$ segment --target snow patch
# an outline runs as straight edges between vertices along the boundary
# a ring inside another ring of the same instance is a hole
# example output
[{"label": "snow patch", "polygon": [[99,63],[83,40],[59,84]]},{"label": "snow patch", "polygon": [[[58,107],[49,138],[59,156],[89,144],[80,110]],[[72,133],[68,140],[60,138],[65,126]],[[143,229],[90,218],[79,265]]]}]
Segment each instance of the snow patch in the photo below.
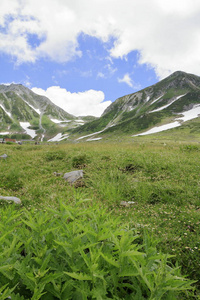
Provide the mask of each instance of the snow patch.
[{"label": "snow patch", "polygon": [[83,120],[79,119],[74,121],[79,124],[84,124],[85,122]]},{"label": "snow patch", "polygon": [[[155,127],[143,133],[137,134],[132,136],[135,136],[146,135],[156,133],[170,129],[180,126],[181,126],[182,122],[185,122],[191,120],[200,116],[200,104],[196,104],[198,105],[193,105],[195,106],[191,109],[187,111],[178,114],[183,116],[179,117],[181,118],[176,118],[174,122],[160,126]],[[180,96],[179,97],[180,99]]]},{"label": "snow patch", "polygon": [[[24,98],[22,98],[24,102],[36,112],[40,115],[41,113],[42,112],[38,109],[37,109],[30,104],[26,101],[25,102]],[[18,95],[20,96],[19,93]]]},{"label": "snow patch", "polygon": [[[104,131],[105,129],[97,132],[95,132],[91,134],[89,134],[85,136],[80,137],[77,139],[75,140],[81,140],[81,139],[95,135],[96,135]],[[106,129],[107,129],[107,128],[106,127]]]},{"label": "snow patch", "polygon": [[186,94],[182,95],[181,95],[177,97],[171,102],[170,103],[159,108],[151,111],[149,113],[157,112],[162,110],[166,108],[176,101],[182,97],[186,95]]},{"label": "snow patch", "polygon": [[136,107],[134,106],[129,106],[127,110],[130,111],[131,111]]},{"label": "snow patch", "polygon": [[95,132],[91,134],[89,134],[85,136],[80,137],[77,139],[75,140],[80,140],[87,137],[91,137],[98,134],[103,132],[107,129],[111,127],[115,126],[115,124],[111,124],[113,125],[110,125],[106,127],[102,130],[97,132]]},{"label": "snow patch", "polygon": [[69,120],[62,120],[54,119],[50,119],[51,121],[57,124],[64,122],[72,122]]},{"label": "snow patch", "polygon": [[50,142],[58,142],[67,138],[69,135],[67,134],[62,135],[62,133],[58,133],[57,135],[47,141]]},{"label": "snow patch", "polygon": [[6,110],[1,103],[0,106],[6,113],[11,119],[12,117],[11,113]]},{"label": "snow patch", "polygon": [[196,104],[198,105],[193,105],[195,106],[191,109],[187,111],[180,113],[179,114],[184,116],[179,118],[176,120],[180,120],[184,122],[185,122],[192,119],[199,117],[200,113],[200,104]]},{"label": "snow patch", "polygon": [[101,137],[97,137],[99,138],[94,138],[88,139],[85,141],[94,141],[101,140],[103,138]]},{"label": "snow patch", "polygon": [[170,129],[177,127],[181,125],[178,121],[175,121],[175,122],[167,124],[161,126],[155,127],[143,133],[139,134],[133,135],[133,137],[136,136],[148,135],[151,134],[156,133]]},{"label": "snow patch", "polygon": [[151,104],[151,105],[157,101],[161,98],[162,98],[164,94],[154,100],[153,101]]},{"label": "snow patch", "polygon": [[9,134],[9,132],[0,132],[0,135],[5,135]]},{"label": "snow patch", "polygon": [[150,96],[147,96],[146,101],[144,102],[148,102],[150,100]]},{"label": "snow patch", "polygon": [[28,122],[20,122],[20,126],[26,131],[26,133],[32,137],[32,139],[36,136],[38,135],[36,133],[35,130],[31,129],[28,128],[32,125]]}]

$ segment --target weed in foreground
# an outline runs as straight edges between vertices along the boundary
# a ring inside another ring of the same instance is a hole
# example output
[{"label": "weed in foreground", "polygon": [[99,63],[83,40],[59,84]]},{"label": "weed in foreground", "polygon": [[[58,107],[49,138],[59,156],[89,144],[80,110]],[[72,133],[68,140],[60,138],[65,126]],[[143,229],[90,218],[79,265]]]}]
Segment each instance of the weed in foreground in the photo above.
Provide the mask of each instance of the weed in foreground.
[{"label": "weed in foreground", "polygon": [[[166,146],[161,145],[159,141],[150,143],[141,142],[114,144],[107,143],[89,144],[84,143],[80,144],[44,145],[37,146],[33,145],[20,145],[20,151],[14,146],[1,144],[1,154],[6,153],[9,159],[0,161],[0,194],[4,196],[16,196],[22,200],[22,207],[30,211],[34,215],[39,210],[45,210],[50,207],[59,210],[59,199],[70,205],[72,205],[78,193],[82,194],[84,199],[89,198],[100,206],[112,210],[113,220],[120,214],[124,222],[131,222],[132,227],[137,227],[137,232],[141,232],[141,226],[147,227],[160,241],[158,245],[158,250],[176,256],[168,259],[174,264],[177,260],[181,268],[181,273],[196,281],[195,286],[199,288],[200,271],[199,266],[200,249],[199,210],[199,172],[200,158],[196,149],[182,151],[180,143],[170,143]],[[61,177],[54,177],[53,172],[64,172],[73,170],[72,162],[73,158],[82,155],[86,154],[89,161],[84,171],[84,181],[86,186],[77,188],[66,184]],[[6,186],[4,179],[9,177],[12,169],[17,176],[12,183],[17,182],[19,178],[23,188],[13,189]],[[46,160],[45,153],[50,152],[60,152],[64,153],[63,159]],[[118,205],[120,201],[132,201],[136,203],[128,208],[123,208]],[[1,224],[3,210],[10,204],[1,201]],[[198,299],[197,294],[194,298],[189,294],[188,299]],[[141,167],[133,169],[135,165]],[[185,299],[181,294],[180,299]],[[127,169],[128,164],[132,164]],[[31,298],[27,295],[26,299]]]},{"label": "weed in foreground", "polygon": [[56,210],[51,209],[45,212],[33,210],[29,211],[25,210],[16,212],[12,205],[2,211],[0,227],[1,233],[1,242],[0,246],[1,299],[4,300],[8,298],[15,299],[47,300],[52,299],[150,299],[165,300],[178,299],[178,293],[192,289],[191,285],[193,282],[181,276],[179,268],[171,266],[169,262],[170,255],[159,253],[156,247],[157,242],[146,232],[141,236],[137,234],[135,229],[123,224],[120,218],[114,217],[106,211],[87,201],[81,200],[69,206],[60,201],[60,208]]}]

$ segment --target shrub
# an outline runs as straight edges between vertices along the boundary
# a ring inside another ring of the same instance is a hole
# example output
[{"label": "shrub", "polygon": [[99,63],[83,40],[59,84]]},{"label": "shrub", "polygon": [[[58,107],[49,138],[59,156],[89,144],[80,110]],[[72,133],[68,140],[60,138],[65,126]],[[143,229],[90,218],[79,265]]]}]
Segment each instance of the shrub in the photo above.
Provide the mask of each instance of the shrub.
[{"label": "shrub", "polygon": [[122,221],[99,207],[86,205],[84,201],[79,201],[73,206],[67,206],[60,202],[60,210],[40,211],[24,211],[16,213],[10,206],[2,212],[0,228],[1,232],[0,259],[1,284],[4,289],[0,292],[5,293],[5,297],[1,296],[2,300],[7,299],[8,295],[13,299],[30,299],[34,300],[65,299],[150,299],[164,300],[175,299],[180,292],[191,288],[192,282],[181,277],[179,268],[171,266],[168,261],[169,255],[158,253],[156,246],[157,242],[147,232],[142,236],[137,235],[135,229],[125,225],[120,225]]},{"label": "shrub", "polygon": [[80,155],[73,157],[72,162],[72,166],[75,168],[83,168],[89,161],[89,160],[86,154],[82,155]]},{"label": "shrub", "polygon": [[61,160],[63,160],[65,158],[66,154],[64,151],[60,150],[58,151],[54,151],[45,153],[44,158],[45,156],[46,161]]},{"label": "shrub", "polygon": [[16,143],[9,141],[8,141],[5,143],[8,145],[12,145]]},{"label": "shrub", "polygon": [[8,174],[1,174],[0,177],[0,187],[1,187],[5,189],[10,189],[14,191],[17,191],[23,187],[23,183],[21,179],[21,175],[18,169],[14,168],[12,170],[11,168]]},{"label": "shrub", "polygon": [[200,150],[199,146],[190,144],[191,145],[186,145],[180,146],[180,150],[183,151],[190,152],[195,151],[199,151]]}]

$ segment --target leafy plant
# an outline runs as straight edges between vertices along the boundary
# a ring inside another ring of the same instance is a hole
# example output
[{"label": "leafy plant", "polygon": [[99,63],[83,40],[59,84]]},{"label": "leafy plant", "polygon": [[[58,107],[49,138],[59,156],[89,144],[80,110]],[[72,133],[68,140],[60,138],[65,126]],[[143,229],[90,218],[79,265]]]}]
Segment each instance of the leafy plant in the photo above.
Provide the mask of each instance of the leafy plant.
[{"label": "leafy plant", "polygon": [[76,168],[81,168],[85,166],[89,161],[89,159],[87,155],[86,154],[83,154],[73,157],[72,162],[72,166]]},{"label": "leafy plant", "polygon": [[2,173],[0,176],[0,187],[7,189],[9,189],[13,191],[17,191],[23,187],[23,183],[21,179],[21,175],[20,171],[15,168],[13,168],[9,170],[9,171],[6,175]]},{"label": "leafy plant", "polygon": [[65,158],[66,154],[64,151],[58,150],[60,151],[50,151],[46,153],[45,152],[44,158],[45,156],[46,161],[61,160],[63,160]]},{"label": "leafy plant", "polygon": [[[137,235],[136,230],[125,225],[121,225],[121,219],[115,218],[104,209],[99,209],[96,205],[88,207],[89,203],[82,200],[77,202],[71,207],[60,201],[60,209],[46,212],[29,211],[25,210],[18,212],[16,221],[16,211],[10,207],[4,210],[2,219],[7,221],[1,224],[0,265],[0,270],[3,286],[9,288],[11,299],[29,299],[33,300],[60,299],[160,299],[175,299],[180,292],[191,288],[192,281],[187,280],[180,275],[180,270],[170,265],[168,261],[170,256],[158,252],[156,248],[157,243],[146,231],[143,236]],[[8,295],[7,288],[4,292]]]},{"label": "leafy plant", "polygon": [[[64,256],[62,247],[52,242],[47,243],[45,239],[54,240],[60,242],[66,241],[65,228],[69,229],[76,233],[76,224],[80,223],[85,226],[85,221],[77,215],[81,210],[80,206],[74,206],[77,199],[92,199],[92,202],[86,202],[82,213],[86,216],[88,208],[88,223],[95,218],[90,215],[92,206],[97,211],[104,207],[108,210],[112,210],[109,221],[114,223],[118,216],[121,218],[116,226],[120,227],[124,223],[123,229],[135,228],[134,234],[138,233],[137,244],[143,246],[143,228],[148,228],[148,233],[153,232],[154,239],[158,238],[157,253],[168,253],[177,256],[168,258],[168,265],[179,263],[182,274],[187,275],[189,279],[195,280],[196,294],[192,296],[190,292],[179,295],[179,299],[198,300],[200,271],[199,266],[200,255],[199,198],[199,174],[200,156],[196,155],[198,150],[182,151],[180,147],[186,145],[199,146],[192,142],[185,143],[159,139],[154,139],[150,137],[134,139],[134,143],[129,141],[121,143],[102,143],[52,144],[38,146],[23,143],[22,146],[11,146],[1,143],[1,154],[6,153],[9,157],[5,160],[0,160],[0,194],[4,196],[15,196],[21,199],[21,206],[3,201],[0,204],[1,209],[0,226],[4,223],[5,229],[0,229],[1,234],[0,238],[4,236],[3,232],[7,234],[7,240],[0,249],[0,253],[6,253],[13,240],[19,237],[20,247],[12,256],[2,258],[1,263],[7,262],[5,277],[0,273],[0,279],[2,287],[8,283],[8,279],[13,273],[15,279],[9,281],[9,289],[16,284],[15,297],[31,298],[34,292],[24,285],[25,279],[21,279],[19,284],[19,277],[24,275],[19,275],[13,266],[17,262],[24,263],[25,274],[32,272],[34,278],[36,276],[35,269],[39,267],[33,259],[39,255],[39,251],[48,244],[47,248],[51,250],[50,255],[54,255],[61,262],[60,252]],[[71,170],[73,158],[84,154],[88,157],[87,169],[84,173],[84,188],[67,185],[61,176],[54,176],[55,171],[60,174]],[[44,222],[45,226],[52,230],[51,234],[42,234],[45,230],[40,224],[35,231],[21,220],[43,223],[37,221],[42,210],[43,218],[46,213],[50,223]],[[70,207],[65,215],[66,225],[61,224],[59,200],[66,205],[77,209],[77,214],[73,214]],[[36,240],[34,231],[39,233],[41,228],[41,247],[38,239],[35,243],[39,247],[38,251],[24,247],[32,236]],[[63,153],[63,159],[48,160],[45,156],[47,152],[54,153]],[[119,205],[121,201],[135,202],[126,207]],[[50,261],[49,266],[53,266],[53,273],[57,273],[57,266]],[[62,278],[54,280],[58,286],[63,284]],[[74,293],[74,297],[82,298],[78,290]],[[65,268],[64,272],[72,273],[77,271]],[[65,274],[69,282],[77,280]],[[55,213],[45,211],[49,208],[55,209]],[[21,188],[13,187],[21,181]],[[70,212],[75,218],[73,222],[69,216]],[[13,225],[8,221],[11,215],[13,219]],[[48,293],[47,299],[56,299]],[[19,294],[20,285],[24,295]],[[9,182],[10,187],[6,186],[5,182]],[[140,252],[146,253],[141,247]],[[56,230],[61,236],[57,237]],[[80,253],[74,256],[79,258]],[[64,226],[61,232],[60,226]],[[26,268],[30,265],[30,270]],[[84,251],[88,251],[87,247]]]},{"label": "leafy plant", "polygon": [[189,145],[184,145],[180,146],[180,150],[189,152],[196,151],[200,151],[200,148],[196,145],[191,145],[193,144]]}]

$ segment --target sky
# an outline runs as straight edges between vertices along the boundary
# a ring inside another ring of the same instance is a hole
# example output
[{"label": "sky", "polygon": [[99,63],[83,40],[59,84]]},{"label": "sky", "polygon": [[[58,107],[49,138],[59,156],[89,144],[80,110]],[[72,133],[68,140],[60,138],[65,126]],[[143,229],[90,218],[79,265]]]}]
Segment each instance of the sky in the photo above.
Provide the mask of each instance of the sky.
[{"label": "sky", "polygon": [[67,112],[76,116],[91,115],[99,117],[108,106],[119,97],[132,93],[154,84],[176,71],[180,70],[200,76],[200,0],[194,0],[66,0],[0,0],[0,84],[20,83],[31,89],[37,94],[44,95]]}]

